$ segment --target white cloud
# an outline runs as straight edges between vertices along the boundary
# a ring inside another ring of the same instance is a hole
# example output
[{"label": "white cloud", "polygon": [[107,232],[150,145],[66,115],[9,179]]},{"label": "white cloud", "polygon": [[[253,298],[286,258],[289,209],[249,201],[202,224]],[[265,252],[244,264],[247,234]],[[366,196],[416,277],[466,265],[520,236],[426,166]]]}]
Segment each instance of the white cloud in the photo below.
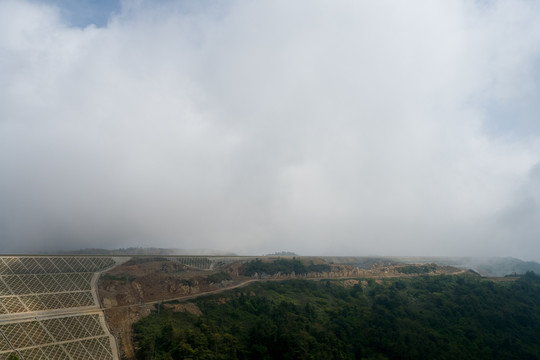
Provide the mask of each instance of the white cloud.
[{"label": "white cloud", "polygon": [[[501,235],[499,221],[524,198],[531,169],[539,160],[538,133],[523,138],[489,131],[491,102],[510,102],[535,91],[534,74],[540,47],[539,8],[532,2],[494,2],[484,7],[467,2],[336,2],[235,2],[202,6],[171,3],[124,2],[124,9],[103,28],[70,28],[52,8],[7,0],[0,5],[0,164],[3,174],[0,185],[0,233],[8,249],[27,249],[33,246],[124,246],[135,245],[214,248],[257,253],[287,249],[302,253],[391,254],[499,254],[531,258],[538,249],[528,235],[518,239],[510,230]],[[524,245],[522,249],[506,245],[511,242]]]}]

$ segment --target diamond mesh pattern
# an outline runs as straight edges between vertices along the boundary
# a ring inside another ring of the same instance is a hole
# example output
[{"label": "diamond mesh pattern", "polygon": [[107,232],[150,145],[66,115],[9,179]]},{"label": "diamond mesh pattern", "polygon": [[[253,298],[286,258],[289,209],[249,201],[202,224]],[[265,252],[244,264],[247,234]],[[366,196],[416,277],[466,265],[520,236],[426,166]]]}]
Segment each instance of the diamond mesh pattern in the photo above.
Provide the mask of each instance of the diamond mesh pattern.
[{"label": "diamond mesh pattern", "polygon": [[21,301],[23,302],[30,311],[39,311],[47,309],[47,306],[41,301],[41,297],[39,296],[27,295],[29,296],[24,296],[20,297]]},{"label": "diamond mesh pattern", "polygon": [[33,345],[32,341],[21,326],[18,324],[9,324],[0,326],[0,330],[6,337],[14,348],[21,348],[28,347]]},{"label": "diamond mesh pattern", "polygon": [[0,275],[25,274],[69,273],[78,272],[94,272],[99,271],[114,265],[114,260],[109,257],[26,257],[4,257],[0,258]]},{"label": "diamond mesh pattern", "polygon": [[61,258],[49,258],[49,259],[54,266],[59,270],[57,271],[54,272],[72,272],[72,270],[66,262]]},{"label": "diamond mesh pattern", "polygon": [[45,305],[47,310],[48,309],[54,309],[63,308],[62,303],[58,300],[56,295],[54,294],[42,294],[44,295],[40,295],[40,299]]},{"label": "diamond mesh pattern", "polygon": [[91,336],[96,336],[105,335],[104,331],[99,320],[99,317],[96,315],[92,315],[94,316],[78,317],[78,319],[80,322],[80,326],[82,326],[90,335]]},{"label": "diamond mesh pattern", "polygon": [[42,270],[40,273],[50,273],[59,272],[58,268],[56,268],[54,264],[47,258],[43,257],[37,257],[39,258],[35,258],[36,263],[39,264]]},{"label": "diamond mesh pattern", "polygon": [[74,274],[69,274],[69,276],[72,282],[76,285],[76,289],[74,290],[90,290],[91,288],[90,283],[91,285],[91,280],[93,276],[93,273],[72,273]]},{"label": "diamond mesh pattern", "polygon": [[88,332],[85,328],[81,326],[80,322],[74,317],[68,317],[62,319],[62,323],[65,328],[71,333],[71,338],[75,339],[80,338],[84,338],[89,337],[89,333]]},{"label": "diamond mesh pattern", "polygon": [[15,294],[26,294],[31,293],[31,292],[25,284],[25,283],[20,280],[18,276],[14,275],[16,276],[6,276],[5,275],[4,280],[7,285],[12,291]]},{"label": "diamond mesh pattern", "polygon": [[70,359],[67,353],[66,353],[61,345],[52,345],[48,346],[45,346],[40,348],[45,354],[46,355],[48,359],[62,360],[67,359],[65,360],[70,360]]},{"label": "diamond mesh pattern", "polygon": [[74,339],[73,335],[62,325],[63,319],[52,319],[41,322],[48,331],[53,338],[57,342],[70,340]]},{"label": "diamond mesh pattern", "polygon": [[86,258],[82,257],[84,258],[79,258],[77,259],[81,265],[82,269],[80,272],[83,272],[85,268],[86,269],[95,269],[96,267],[95,263],[90,258]]},{"label": "diamond mesh pattern", "polygon": [[112,359],[111,343],[108,337],[102,337],[95,340],[101,345],[102,350],[95,358],[99,360],[108,360]]},{"label": "diamond mesh pattern", "polygon": [[26,273],[33,273],[33,274],[42,272],[43,271],[41,267],[39,265],[34,259],[34,258],[29,257],[29,258],[25,257],[21,258],[21,263],[23,263],[26,269]]},{"label": "diamond mesh pattern", "polygon": [[68,274],[54,274],[22,275],[3,276],[4,283],[0,283],[0,294],[10,295],[9,288],[15,294],[33,294],[57,292],[62,292],[86,290],[87,291],[91,290],[90,281],[92,277],[93,273],[70,273]]},{"label": "diamond mesh pattern", "polygon": [[35,275],[38,280],[42,283],[47,290],[47,292],[57,292],[62,291],[62,286],[56,282],[54,275],[50,274],[38,274],[40,275]]},{"label": "diamond mesh pattern", "polygon": [[58,274],[56,275],[55,276],[55,280],[60,284],[61,284],[63,291],[75,291],[79,290],[78,288],[73,282],[68,274]]},{"label": "diamond mesh pattern", "polygon": [[70,273],[65,275],[68,279],[70,281],[69,285],[71,290],[73,291],[84,290],[90,290],[90,283],[88,283],[88,289],[84,289],[84,284],[79,284],[81,281],[80,276],[79,278],[78,273]]},{"label": "diamond mesh pattern", "polygon": [[19,278],[20,281],[25,283],[28,288],[31,291],[28,293],[42,293],[49,292],[45,285],[34,275],[20,275]]},{"label": "diamond mesh pattern", "polygon": [[11,292],[5,283],[2,279],[1,275],[0,277],[0,296],[9,295],[11,295]]},{"label": "diamond mesh pattern", "polygon": [[87,306],[93,306],[94,304],[94,300],[92,296],[91,292],[80,292],[78,293],[73,293],[73,297],[78,303],[80,307]]},{"label": "diamond mesh pattern", "polygon": [[45,353],[39,348],[34,348],[30,349],[19,351],[24,360],[47,360],[49,359]]},{"label": "diamond mesh pattern", "polygon": [[[103,360],[111,359],[112,357],[110,350],[110,346],[107,338],[102,338],[98,339],[94,339],[79,341],[86,349],[94,358],[94,359]],[[106,346],[102,339],[103,339],[107,342]]]},{"label": "diamond mesh pattern", "polygon": [[59,293],[57,294],[56,295],[56,299],[61,303],[63,307],[67,308],[80,307],[79,303],[72,293]]},{"label": "diamond mesh pattern", "polygon": [[19,258],[4,258],[4,262],[5,262],[9,269],[9,273],[25,273],[26,269],[22,264]]},{"label": "diamond mesh pattern", "polygon": [[[91,289],[91,281],[95,272],[114,265],[114,260],[109,257],[23,257],[0,257],[0,315],[5,314],[79,307],[96,306]],[[102,325],[99,315],[83,315],[79,316],[68,316],[36,321],[28,321],[0,325],[0,330],[6,337],[0,336],[0,360],[6,359],[16,349],[24,360],[54,359],[85,360],[89,359],[112,360],[111,344],[106,330]]]},{"label": "diamond mesh pattern", "polygon": [[21,323],[20,326],[24,329],[26,333],[31,339],[34,345],[39,345],[46,344],[51,342],[51,338],[49,334],[48,334],[40,323],[36,321]]},{"label": "diamond mesh pattern", "polygon": [[86,258],[82,257],[83,258],[76,258],[75,260],[77,261],[78,265],[78,271],[76,272],[81,272],[88,271],[85,269],[93,269],[96,267],[95,266],[92,261]]},{"label": "diamond mesh pattern", "polygon": [[0,335],[0,351],[12,350],[8,343],[4,338],[4,337]]},{"label": "diamond mesh pattern", "polygon": [[18,313],[30,311],[38,311],[67,308],[96,306],[91,291],[86,292],[53,293],[49,294],[14,296],[0,297],[0,314],[14,313]]},{"label": "diamond mesh pattern", "polygon": [[80,342],[70,342],[72,343],[68,343],[64,344],[64,347],[70,355],[74,360],[86,360],[90,358],[91,359],[92,357],[85,348]]},{"label": "diamond mesh pattern", "polygon": [[68,271],[63,271],[66,272],[74,272],[81,271],[82,269],[82,267],[75,258],[65,258],[63,259],[67,265],[67,268],[65,268],[70,270]]},{"label": "diamond mesh pattern", "polygon": [[45,320],[41,322],[42,324],[48,331],[56,341],[66,341],[78,338],[84,338],[98,336],[105,336],[106,334],[99,321],[99,317],[96,315],[85,315],[87,316],[68,317],[56,319]]},{"label": "diamond mesh pattern", "polygon": [[178,262],[182,264],[204,270],[207,270],[211,268],[212,262],[209,258],[203,257],[192,257],[180,256],[178,257],[168,257],[165,259],[172,261]]},{"label": "diamond mesh pattern", "polygon": [[112,356],[110,340],[99,320],[99,315],[82,315],[36,321],[0,325],[0,331],[4,334],[11,344],[5,341],[4,337],[0,335],[0,360],[4,359],[12,350],[11,346],[19,351],[24,360],[43,359],[65,359],[84,360],[88,359],[111,360]]},{"label": "diamond mesh pattern", "polygon": [[0,259],[0,275],[4,275],[9,274],[11,273],[8,266],[1,257]]},{"label": "diamond mesh pattern", "polygon": [[2,297],[4,298],[0,298],[0,302],[9,313],[12,313],[23,312],[27,311],[23,304],[21,303],[17,297]]},{"label": "diamond mesh pattern", "polygon": [[86,292],[57,293],[34,295],[25,295],[18,297],[14,296],[4,297],[0,297],[0,314],[17,313],[32,311],[39,311],[56,309],[80,307],[86,307],[95,306],[94,299],[91,292]]},{"label": "diamond mesh pattern", "polygon": [[80,279],[82,283],[80,283],[85,285],[90,283],[94,274],[95,273],[79,273],[77,274],[76,274]]}]

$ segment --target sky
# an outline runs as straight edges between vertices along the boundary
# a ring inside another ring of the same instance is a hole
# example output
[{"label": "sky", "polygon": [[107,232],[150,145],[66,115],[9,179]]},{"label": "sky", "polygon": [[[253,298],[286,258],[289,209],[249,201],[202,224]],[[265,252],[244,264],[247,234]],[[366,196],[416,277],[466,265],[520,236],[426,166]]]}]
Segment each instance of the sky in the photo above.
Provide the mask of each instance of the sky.
[{"label": "sky", "polygon": [[146,1],[0,0],[0,245],[4,253],[65,250],[84,248],[162,247],[220,250],[254,255],[290,250],[302,255],[511,256],[526,260],[540,260],[540,2],[524,0],[508,1],[316,1]]}]

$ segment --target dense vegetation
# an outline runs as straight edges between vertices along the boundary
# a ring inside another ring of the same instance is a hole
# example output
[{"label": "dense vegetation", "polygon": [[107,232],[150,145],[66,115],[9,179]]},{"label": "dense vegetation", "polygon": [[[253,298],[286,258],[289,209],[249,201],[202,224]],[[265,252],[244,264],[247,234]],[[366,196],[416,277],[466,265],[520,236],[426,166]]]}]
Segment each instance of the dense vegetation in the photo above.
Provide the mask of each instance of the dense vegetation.
[{"label": "dense vegetation", "polygon": [[223,281],[227,281],[232,279],[231,275],[222,271],[221,272],[209,275],[210,276],[207,276],[208,281],[212,283],[219,283]]},{"label": "dense vegetation", "polygon": [[412,278],[387,280],[381,283],[369,279],[353,286],[341,281],[311,281],[301,280],[257,283],[243,289],[230,291],[217,296],[200,298],[194,301],[205,315],[198,317],[192,314],[162,311],[141,320],[134,326],[139,359],[537,359],[540,352],[540,277],[532,273],[528,273],[514,282],[496,283],[471,275],[451,276],[424,276]]},{"label": "dense vegetation", "polygon": [[296,258],[288,259],[281,258],[271,262],[263,261],[259,259],[245,263],[243,271],[244,275],[249,276],[256,274],[266,274],[270,275],[278,273],[285,274],[305,274],[309,272],[326,272],[331,270],[330,266],[326,264],[313,264],[306,265]]},{"label": "dense vegetation", "polygon": [[397,267],[396,269],[399,273],[408,274],[426,274],[434,271],[438,268],[436,264],[425,264],[423,265],[406,265]]}]

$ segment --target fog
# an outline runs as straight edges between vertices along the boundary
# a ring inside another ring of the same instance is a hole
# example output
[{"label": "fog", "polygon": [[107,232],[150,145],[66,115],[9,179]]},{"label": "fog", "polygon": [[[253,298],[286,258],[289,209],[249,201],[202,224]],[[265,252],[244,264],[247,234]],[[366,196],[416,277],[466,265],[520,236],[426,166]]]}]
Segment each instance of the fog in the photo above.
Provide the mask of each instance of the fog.
[{"label": "fog", "polygon": [[0,3],[0,243],[4,253],[101,247],[143,246],[226,250],[247,255],[286,250],[305,255],[515,256],[526,260],[540,260],[540,102],[540,4],[529,1],[411,1],[407,2],[243,1],[217,2],[181,1],[125,1],[100,24],[72,24],[59,4],[5,0]]}]

